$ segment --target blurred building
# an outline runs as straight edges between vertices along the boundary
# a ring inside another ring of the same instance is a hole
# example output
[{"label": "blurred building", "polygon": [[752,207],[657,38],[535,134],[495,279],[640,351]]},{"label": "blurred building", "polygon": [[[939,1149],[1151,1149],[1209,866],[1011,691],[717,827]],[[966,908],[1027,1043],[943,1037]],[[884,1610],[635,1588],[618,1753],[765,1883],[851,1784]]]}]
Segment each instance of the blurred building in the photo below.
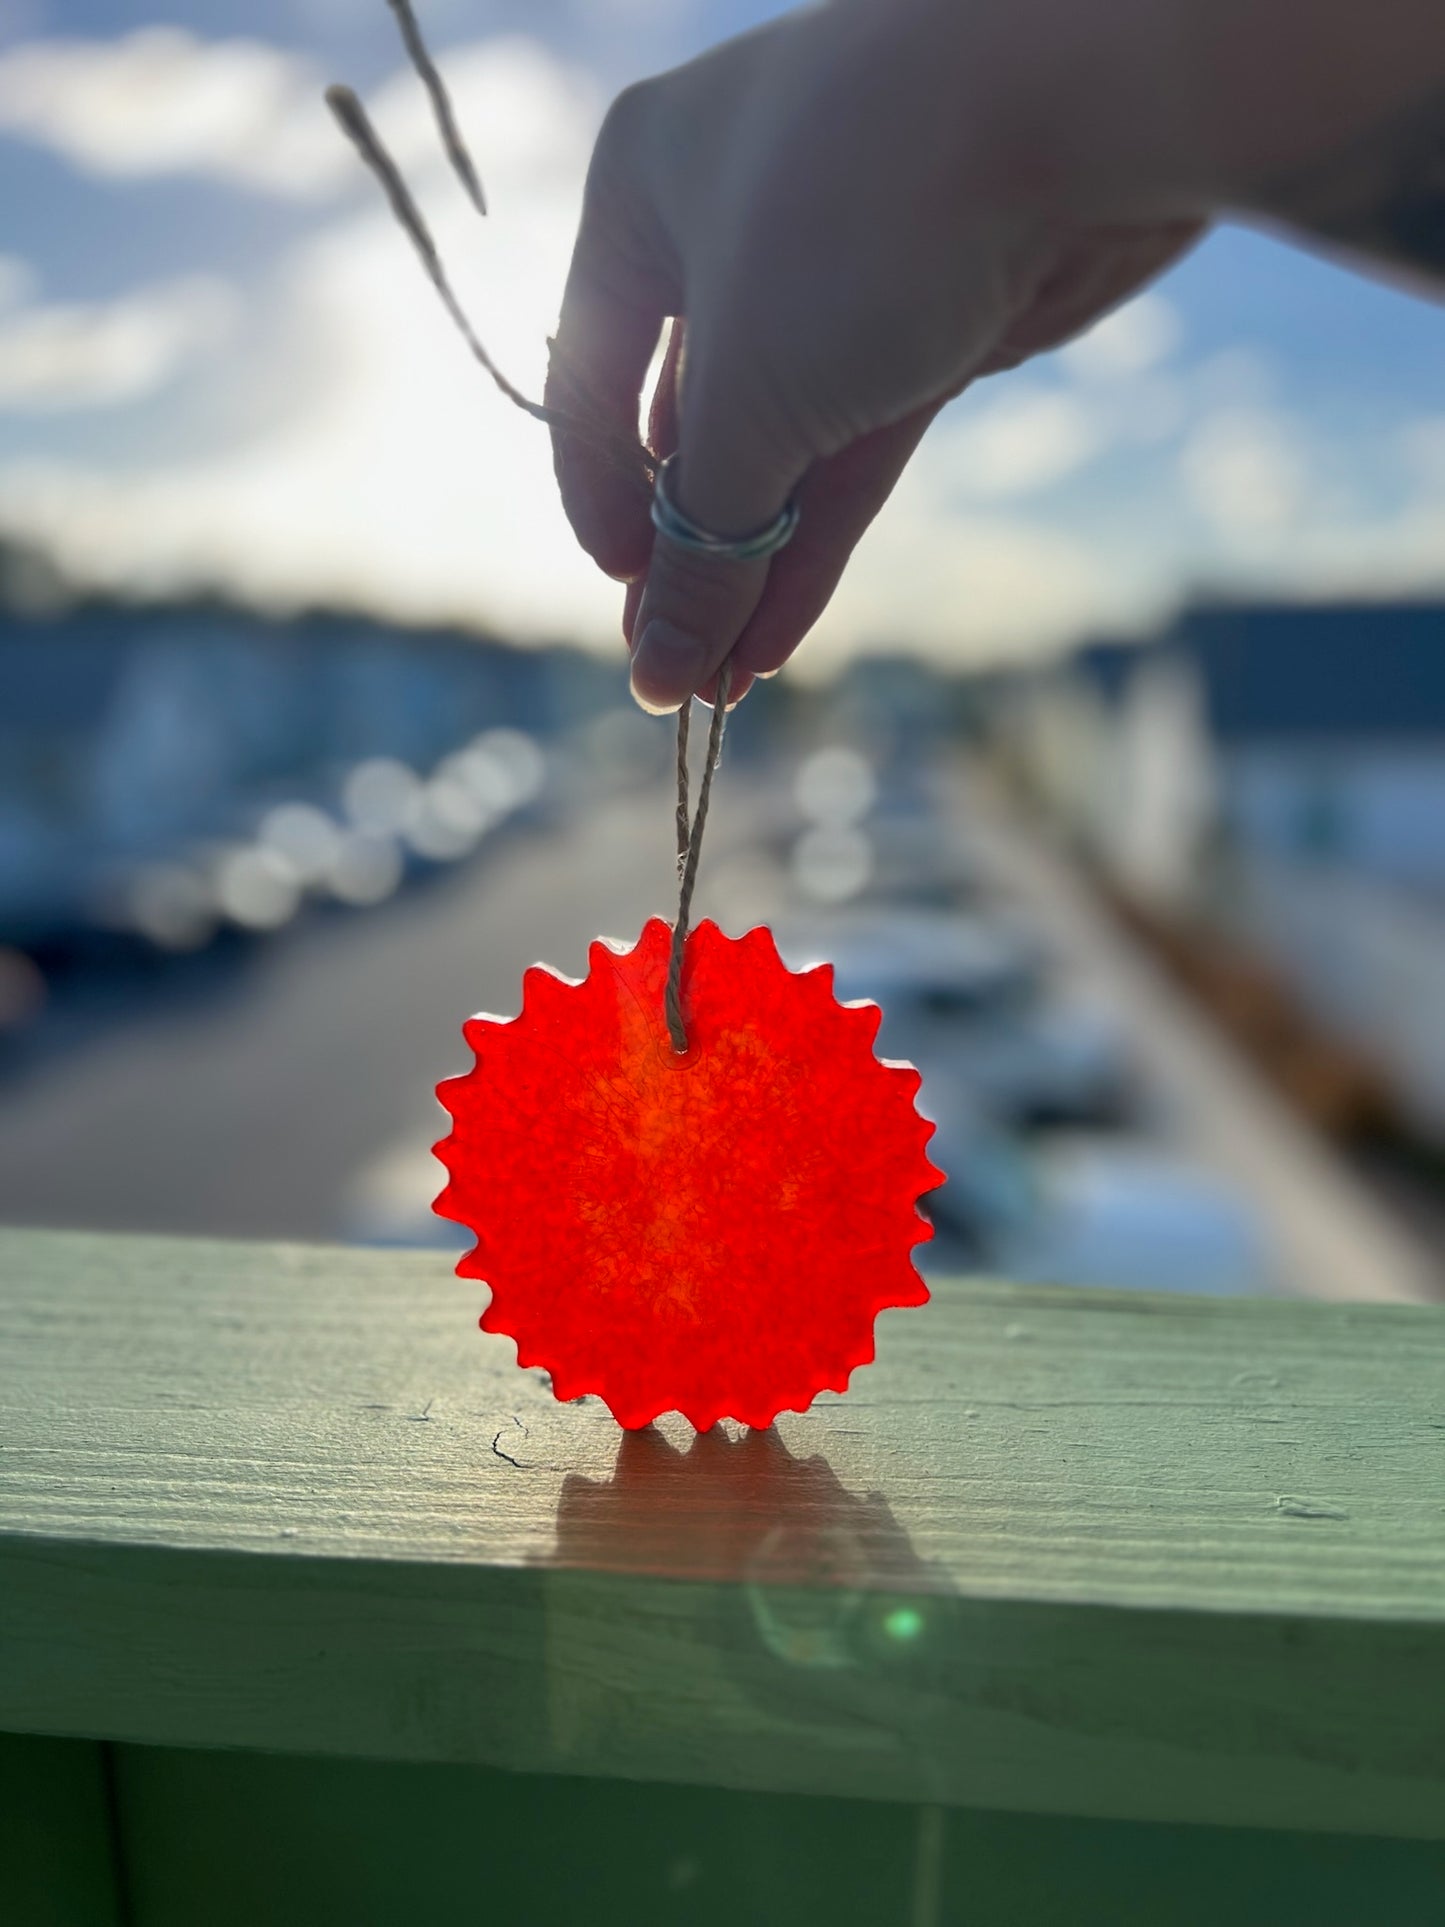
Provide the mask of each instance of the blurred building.
[{"label": "blurred building", "polygon": [[1284,975],[1319,1021],[1377,1065],[1411,1125],[1445,1141],[1445,865],[1445,603],[1218,606],[1191,608],[1156,641],[1097,643],[1011,692],[1006,711],[1008,742],[1035,789],[1110,880],[1144,915],[1229,934]]}]

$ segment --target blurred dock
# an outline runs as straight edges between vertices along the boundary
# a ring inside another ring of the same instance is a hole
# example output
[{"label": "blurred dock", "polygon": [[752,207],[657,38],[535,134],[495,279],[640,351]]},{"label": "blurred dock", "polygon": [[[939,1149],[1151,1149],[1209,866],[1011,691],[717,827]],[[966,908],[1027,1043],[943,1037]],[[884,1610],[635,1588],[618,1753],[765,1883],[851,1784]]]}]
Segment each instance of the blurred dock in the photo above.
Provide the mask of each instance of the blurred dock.
[{"label": "blurred dock", "polygon": [[1416,1302],[1445,1298],[1445,1258],[1381,1201],[1329,1145],[1309,1129],[1218,1029],[1106,911],[1076,868],[1041,835],[1027,829],[984,782],[960,784],[959,805],[979,856],[1003,893],[1014,898],[1107,1002],[1125,1018],[1146,1075],[1167,1106],[1191,1154],[1256,1200],[1291,1277],[1318,1298]]}]

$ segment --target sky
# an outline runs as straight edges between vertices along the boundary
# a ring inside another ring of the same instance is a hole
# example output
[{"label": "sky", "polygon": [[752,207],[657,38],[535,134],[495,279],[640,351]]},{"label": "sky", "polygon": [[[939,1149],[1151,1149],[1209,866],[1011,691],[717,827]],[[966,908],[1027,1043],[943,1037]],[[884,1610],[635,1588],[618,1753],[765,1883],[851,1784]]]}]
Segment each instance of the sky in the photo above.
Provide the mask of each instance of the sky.
[{"label": "sky", "polygon": [[[422,93],[403,61],[385,0],[215,0],[158,14],[121,0],[0,0],[0,530],[45,543],[83,580],[138,590],[218,586],[271,607],[328,599],[419,620],[467,620],[526,641],[566,638],[617,646],[619,594],[576,549],[557,503],[545,433],[498,396],[473,365],[320,100],[328,80],[355,84],[422,201],[481,336],[519,386],[538,392],[594,131],[613,92],[774,11],[737,0],[418,0],[488,188],[493,214],[481,224],[442,165]],[[1162,281],[1066,350],[981,384],[944,413],[865,543],[799,665],[822,672],[860,650],[916,649],[962,665],[1048,652],[1098,633],[1148,633],[1193,595],[1383,596],[1445,591],[1445,310],[1258,233],[1221,229]]]}]

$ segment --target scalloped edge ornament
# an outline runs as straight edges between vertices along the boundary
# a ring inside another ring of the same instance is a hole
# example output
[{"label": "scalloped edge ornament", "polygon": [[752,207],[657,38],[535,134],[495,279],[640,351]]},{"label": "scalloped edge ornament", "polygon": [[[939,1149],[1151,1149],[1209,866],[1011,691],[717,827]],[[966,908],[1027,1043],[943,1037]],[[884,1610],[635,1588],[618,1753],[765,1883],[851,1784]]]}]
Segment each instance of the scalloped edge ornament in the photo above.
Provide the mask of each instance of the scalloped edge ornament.
[{"label": "scalloped edge ornament", "polygon": [[876,1057],[879,1006],[835,999],[831,964],[790,971],[764,926],[732,939],[706,919],[689,933],[682,978],[689,1051],[673,1051],[662,1008],[671,926],[654,917],[634,944],[594,941],[586,977],[572,980],[540,964],[525,972],[522,1011],[512,1019],[477,1015],[464,1025],[475,1068],[436,1087],[454,1126],[434,1148],[449,1177],[432,1209],[472,1231],[477,1241],[455,1269],[491,1286],[481,1328],[513,1338],[520,1366],[546,1368],[559,1401],[595,1393],[629,1430],[676,1409],[700,1431],[725,1418],[764,1428],[783,1410],[804,1411],[820,1391],[845,1392],[853,1370],[872,1361],[877,1313],[929,1298],[911,1254],[933,1234],[918,1201],[945,1181],[925,1152],[935,1127],[915,1109],[922,1078],[913,1066]]}]

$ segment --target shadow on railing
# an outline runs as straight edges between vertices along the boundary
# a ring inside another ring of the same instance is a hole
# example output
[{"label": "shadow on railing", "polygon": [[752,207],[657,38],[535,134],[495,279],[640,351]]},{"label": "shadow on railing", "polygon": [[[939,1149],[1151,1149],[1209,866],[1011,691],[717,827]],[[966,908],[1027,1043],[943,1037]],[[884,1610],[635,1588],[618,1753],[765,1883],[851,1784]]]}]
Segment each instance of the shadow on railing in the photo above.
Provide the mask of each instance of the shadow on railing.
[{"label": "shadow on railing", "polygon": [[931,1706],[936,1672],[948,1647],[957,1605],[943,1568],[921,1558],[881,1495],[850,1493],[821,1456],[795,1458],[773,1429],[730,1437],[719,1427],[678,1450],[655,1430],[624,1434],[609,1481],[567,1476],[558,1503],[556,1548],[548,1584],[548,1669],[555,1738],[578,1756],[610,1751],[625,1733],[630,1685],[625,1668],[605,1675],[589,1661],[588,1644],[613,1590],[621,1608],[637,1596],[616,1586],[619,1577],[662,1573],[673,1582],[646,1630],[655,1665],[660,1630],[675,1673],[680,1719],[693,1695],[726,1693],[755,1726],[760,1716],[782,1734],[805,1724],[849,1727],[858,1743],[886,1736],[889,1744]]}]

